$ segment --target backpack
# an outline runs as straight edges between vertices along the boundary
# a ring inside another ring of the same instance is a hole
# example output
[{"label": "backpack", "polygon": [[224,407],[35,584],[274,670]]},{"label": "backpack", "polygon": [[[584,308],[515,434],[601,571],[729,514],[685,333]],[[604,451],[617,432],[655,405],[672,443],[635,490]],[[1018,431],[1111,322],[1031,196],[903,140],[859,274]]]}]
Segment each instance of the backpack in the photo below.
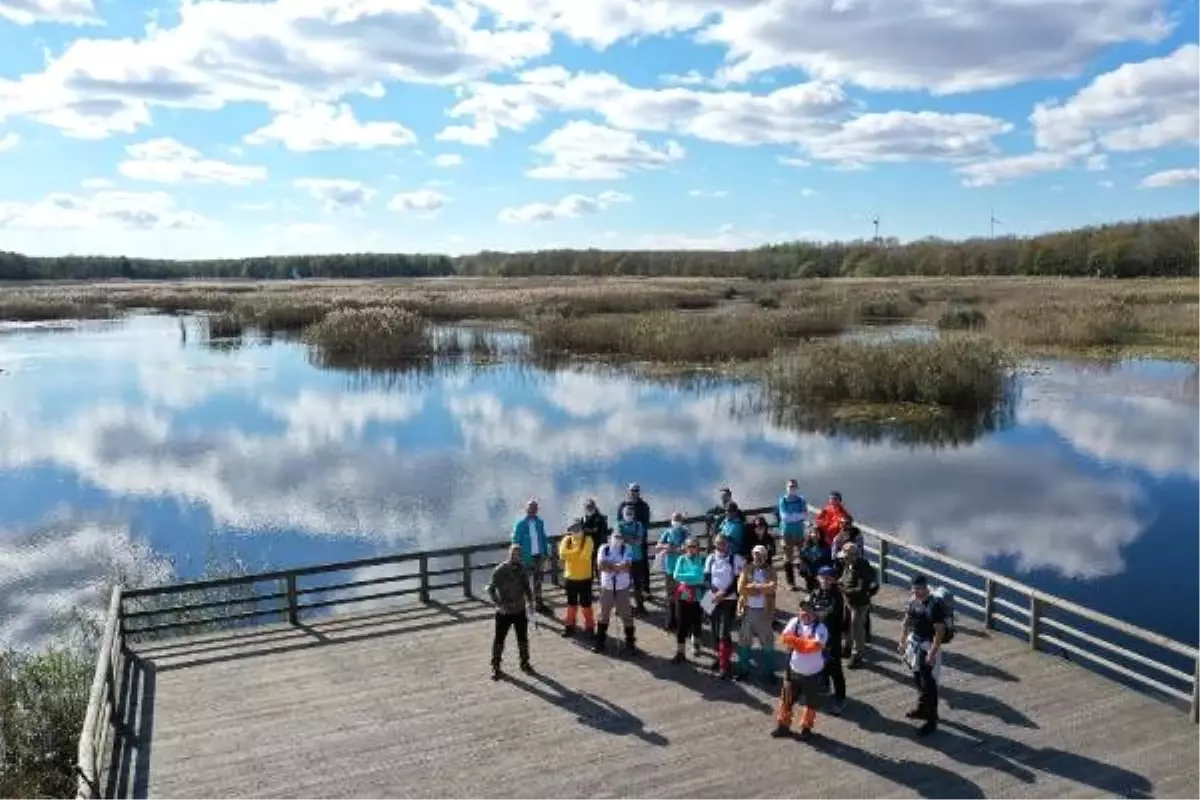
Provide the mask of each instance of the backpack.
[{"label": "backpack", "polygon": [[[944,621],[945,629],[942,641],[943,645],[953,640],[956,631],[955,616],[955,599],[953,594],[944,587],[939,586],[931,592],[933,603],[940,604],[944,612]],[[932,613],[932,603],[930,607]]]},{"label": "backpack", "polygon": [[866,566],[866,591],[868,597],[873,598],[880,591],[880,585],[877,571],[874,566],[868,563]]}]

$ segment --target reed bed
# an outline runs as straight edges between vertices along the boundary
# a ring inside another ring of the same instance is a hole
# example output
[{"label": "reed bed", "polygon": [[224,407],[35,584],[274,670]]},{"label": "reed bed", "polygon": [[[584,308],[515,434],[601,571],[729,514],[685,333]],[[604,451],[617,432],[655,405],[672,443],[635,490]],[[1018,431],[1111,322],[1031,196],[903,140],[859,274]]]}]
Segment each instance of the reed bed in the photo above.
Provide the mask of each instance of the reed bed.
[{"label": "reed bed", "polygon": [[963,412],[992,408],[1005,396],[1013,364],[1005,351],[991,340],[967,335],[931,341],[879,344],[831,341],[813,342],[775,356],[763,372],[764,387],[774,408],[820,405],[874,404],[936,406]]},{"label": "reed bed", "polygon": [[386,307],[370,307],[359,309],[338,309],[331,312],[305,330],[304,339],[330,361],[363,365],[389,363],[431,355],[433,351],[432,340],[425,320],[415,313],[402,309]]},{"label": "reed bed", "polygon": [[244,334],[244,320],[239,316],[228,311],[209,315],[206,319],[206,330],[209,339],[218,339],[239,338]]},{"label": "reed bed", "polygon": [[101,301],[85,293],[60,294],[56,296],[50,296],[19,291],[0,291],[0,320],[9,320],[23,322],[40,322],[69,319],[107,319],[118,315],[120,311],[112,304]]},{"label": "reed bed", "polygon": [[987,316],[982,310],[970,305],[955,305],[945,309],[937,319],[937,328],[944,330],[978,330],[984,328],[987,323]]},{"label": "reed bed", "polygon": [[666,312],[575,317],[545,314],[530,319],[532,349],[539,356],[563,354],[611,356],[668,363],[710,363],[764,358],[782,344],[802,338],[836,334],[846,327],[845,320],[825,309],[718,314],[681,314]]}]

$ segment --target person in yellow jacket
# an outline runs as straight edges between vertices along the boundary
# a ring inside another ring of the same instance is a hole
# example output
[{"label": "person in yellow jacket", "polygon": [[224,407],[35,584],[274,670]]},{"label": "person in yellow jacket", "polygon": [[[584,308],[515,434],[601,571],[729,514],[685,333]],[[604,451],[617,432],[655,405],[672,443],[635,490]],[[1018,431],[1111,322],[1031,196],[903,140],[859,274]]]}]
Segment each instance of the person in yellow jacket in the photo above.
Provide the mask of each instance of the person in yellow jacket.
[{"label": "person in yellow jacket", "polygon": [[558,551],[563,570],[567,604],[563,637],[572,638],[575,634],[578,611],[582,609],[585,631],[589,638],[593,636],[595,628],[592,604],[593,565],[594,543],[591,537],[583,532],[580,525],[574,523],[560,541]]}]

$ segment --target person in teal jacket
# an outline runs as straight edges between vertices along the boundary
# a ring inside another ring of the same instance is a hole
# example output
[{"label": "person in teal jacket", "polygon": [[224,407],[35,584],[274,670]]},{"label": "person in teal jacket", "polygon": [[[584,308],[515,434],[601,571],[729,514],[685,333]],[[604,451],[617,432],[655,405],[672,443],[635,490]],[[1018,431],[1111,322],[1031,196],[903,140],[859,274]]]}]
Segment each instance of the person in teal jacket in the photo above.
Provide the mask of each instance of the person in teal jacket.
[{"label": "person in teal jacket", "polygon": [[703,610],[699,601],[705,585],[705,556],[701,554],[698,541],[690,535],[685,542],[683,555],[678,557],[674,565],[672,577],[676,585],[675,594],[678,605],[678,626],[676,631],[677,651],[672,663],[682,663],[685,659],[685,644],[689,634],[692,638],[694,657],[700,657],[700,638],[702,634]]},{"label": "person in teal jacket", "polygon": [[689,537],[689,531],[683,522],[684,518],[682,512],[677,511],[672,514],[671,525],[663,531],[659,538],[657,548],[658,558],[662,559],[667,593],[667,631],[676,631],[678,606],[676,595],[676,583],[673,576],[676,563],[683,554],[686,541]]},{"label": "person in teal jacket", "polygon": [[785,494],[779,498],[776,511],[783,542],[785,576],[790,589],[796,591],[795,559],[805,537],[808,510],[806,501],[799,493],[797,480],[793,478],[787,481]]},{"label": "person in teal jacket", "polygon": [[747,534],[744,514],[736,503],[731,501],[727,507],[725,519],[721,522],[718,532],[725,536],[730,546],[730,553],[741,554],[743,547]]},{"label": "person in teal jacket", "polygon": [[634,613],[638,616],[644,616],[647,612],[645,604],[645,592],[648,585],[647,528],[636,516],[636,508],[627,504],[622,510],[622,515],[617,527],[624,541],[630,548],[633,566],[632,578],[636,605]]},{"label": "person in teal jacket", "polygon": [[520,545],[523,565],[530,572],[536,611],[542,614],[551,613],[549,608],[542,600],[542,585],[546,561],[550,554],[549,544],[543,520],[537,515],[539,507],[536,500],[531,499],[526,503],[525,516],[515,522],[512,530],[511,543]]}]

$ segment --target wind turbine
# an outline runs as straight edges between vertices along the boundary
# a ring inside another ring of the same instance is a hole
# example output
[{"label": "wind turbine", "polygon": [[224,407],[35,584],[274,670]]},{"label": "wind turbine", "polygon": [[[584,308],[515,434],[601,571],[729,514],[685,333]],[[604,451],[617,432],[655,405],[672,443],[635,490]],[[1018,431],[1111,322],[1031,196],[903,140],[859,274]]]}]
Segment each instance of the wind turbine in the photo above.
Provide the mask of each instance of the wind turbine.
[{"label": "wind turbine", "polygon": [[991,208],[989,221],[990,225],[990,238],[995,238],[995,228],[997,224],[1003,224],[1002,220],[996,217],[994,213],[994,207]]},{"label": "wind turbine", "polygon": [[873,216],[872,221],[874,232],[873,242],[878,243],[880,239],[879,234],[879,230],[880,220],[877,214]]}]

